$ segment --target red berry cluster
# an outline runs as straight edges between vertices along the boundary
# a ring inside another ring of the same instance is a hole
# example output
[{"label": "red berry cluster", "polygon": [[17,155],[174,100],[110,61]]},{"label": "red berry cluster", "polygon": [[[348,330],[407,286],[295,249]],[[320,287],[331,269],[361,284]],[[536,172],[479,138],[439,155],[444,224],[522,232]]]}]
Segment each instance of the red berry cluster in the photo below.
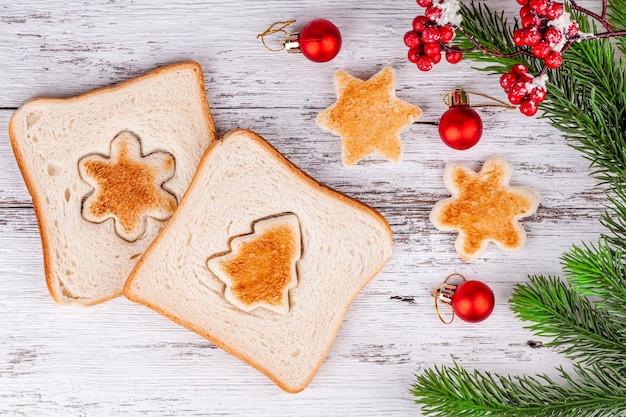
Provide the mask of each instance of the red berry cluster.
[{"label": "red berry cluster", "polygon": [[532,116],[538,111],[538,103],[543,102],[547,94],[545,89],[540,86],[533,85],[533,78],[528,75],[528,71],[526,66],[522,64],[516,64],[509,72],[502,75],[500,79],[500,84],[507,94],[510,102],[515,105],[520,105],[520,110],[524,115]]},{"label": "red berry cluster", "polygon": [[573,21],[566,31],[562,30],[550,25],[549,22],[559,18],[564,14],[564,4],[559,2],[548,0],[516,0],[522,7],[520,11],[521,22],[522,28],[515,30],[513,35],[514,43],[518,46],[525,46],[530,47],[532,54],[536,57],[544,60],[545,65],[549,68],[557,68],[561,66],[562,60],[561,47],[558,46],[562,41],[565,36],[570,38],[576,36],[579,30],[577,23]]},{"label": "red berry cluster", "polygon": [[[423,71],[428,71],[432,69],[433,65],[439,63],[442,57],[442,50],[445,50],[446,60],[453,64],[458,63],[462,57],[462,53],[456,50],[458,48],[448,45],[455,36],[455,32],[452,26],[448,25],[438,25],[436,21],[442,17],[442,9],[433,3],[433,0],[416,0],[418,5],[426,8],[424,15],[416,16],[412,22],[413,30],[407,32],[404,36],[404,44],[409,47],[408,56],[409,61],[416,64],[419,69]],[[444,0],[439,0],[440,4]]]}]

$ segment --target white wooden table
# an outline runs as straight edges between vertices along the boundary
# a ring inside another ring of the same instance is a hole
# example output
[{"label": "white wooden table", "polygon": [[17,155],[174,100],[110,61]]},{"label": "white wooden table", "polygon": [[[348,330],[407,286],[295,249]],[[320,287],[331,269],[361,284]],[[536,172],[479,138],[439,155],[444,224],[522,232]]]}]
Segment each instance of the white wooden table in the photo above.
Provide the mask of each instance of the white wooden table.
[{"label": "white wooden table", "polygon": [[[556,375],[551,366],[568,362],[550,348],[532,349],[526,342],[534,338],[510,312],[507,301],[515,283],[524,282],[528,274],[561,274],[559,256],[573,244],[598,239],[604,194],[588,176],[587,161],[544,121],[501,109],[480,110],[485,126],[482,141],[469,151],[455,151],[442,144],[434,124],[446,109],[441,97],[457,85],[504,99],[496,76],[473,70],[469,61],[453,66],[443,62],[428,73],[419,72],[407,59],[402,37],[419,9],[412,0],[362,1],[304,1],[80,0],[0,0],[0,361],[0,415],[27,416],[201,415],[206,416],[388,416],[421,415],[408,391],[414,373],[436,364],[450,364],[453,359],[468,367],[515,374],[541,372]],[[260,373],[197,336],[151,311],[121,298],[88,309],[57,306],[48,295],[44,280],[41,247],[32,205],[10,148],[6,125],[13,111],[28,99],[40,95],[66,97],[127,79],[161,65],[182,60],[197,60],[204,68],[208,99],[219,135],[237,127],[252,128],[315,179],[377,208],[388,220],[394,232],[394,253],[390,261],[354,301],[326,361],[307,389],[298,395],[284,393]],[[505,154],[514,167],[512,184],[530,185],[543,196],[537,214],[522,222],[528,233],[527,247],[519,253],[503,253],[492,246],[483,258],[464,264],[452,248],[456,235],[438,232],[427,219],[433,203],[448,196],[441,180],[445,163],[464,162],[477,168],[493,154]],[[395,67],[397,96],[422,107],[423,117],[403,133],[404,157],[398,165],[373,157],[349,169],[340,165],[340,139],[320,129],[314,123],[317,114],[335,101],[333,73],[340,68],[365,79],[385,66]],[[316,17],[328,18],[341,29],[344,42],[340,55],[328,64],[314,64],[302,56],[267,52],[255,35],[277,20],[298,19],[293,31]],[[491,318],[479,324],[454,323],[444,327],[437,318],[429,292],[453,271],[485,282],[495,291],[497,305]],[[518,3],[490,0],[488,4],[516,15]]]}]

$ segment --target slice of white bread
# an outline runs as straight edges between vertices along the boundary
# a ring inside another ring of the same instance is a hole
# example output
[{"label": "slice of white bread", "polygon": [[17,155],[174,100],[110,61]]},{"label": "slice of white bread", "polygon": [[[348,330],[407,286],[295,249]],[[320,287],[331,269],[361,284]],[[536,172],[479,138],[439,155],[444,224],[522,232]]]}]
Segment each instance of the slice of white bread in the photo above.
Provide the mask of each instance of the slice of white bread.
[{"label": "slice of white bread", "polygon": [[[151,308],[199,334],[262,372],[287,392],[299,392],[308,385],[328,353],[350,304],[359,292],[390,258],[392,247],[391,230],[385,219],[376,211],[352,199],[319,184],[288,161],[261,137],[247,130],[235,130],[213,144],[203,158],[188,191],[167,226],[150,247],[130,275],[124,291],[128,298]],[[231,244],[238,237],[250,234],[260,220],[292,213],[298,220],[301,238],[301,256],[297,264],[297,285],[289,291],[289,309],[284,315],[261,307],[246,312],[225,298],[225,283],[210,271],[208,264],[216,254],[225,254],[232,250]]]},{"label": "slice of white bread", "polygon": [[[45,274],[49,290],[55,301],[64,304],[91,305],[121,295],[125,281],[138,259],[163,227],[189,185],[201,156],[215,138],[215,131],[206,98],[202,69],[196,62],[183,62],[160,68],[115,86],[100,89],[68,99],[36,98],[23,105],[10,119],[9,134],[17,161],[33,201],[42,240]],[[134,153],[134,162],[115,165],[116,138],[126,138]],[[139,172],[146,174],[152,191],[166,197],[139,208],[141,200],[149,201],[151,197],[140,193]],[[92,198],[107,194],[109,205],[97,216],[89,216],[88,209]],[[140,219],[131,226],[128,234],[119,233],[119,221],[128,211],[136,211]],[[81,165],[90,160],[99,162],[101,166],[93,168],[92,177],[81,172]],[[151,207],[159,201],[164,207]],[[112,212],[111,205],[116,206],[117,213]],[[127,170],[133,163],[135,170]]]}]

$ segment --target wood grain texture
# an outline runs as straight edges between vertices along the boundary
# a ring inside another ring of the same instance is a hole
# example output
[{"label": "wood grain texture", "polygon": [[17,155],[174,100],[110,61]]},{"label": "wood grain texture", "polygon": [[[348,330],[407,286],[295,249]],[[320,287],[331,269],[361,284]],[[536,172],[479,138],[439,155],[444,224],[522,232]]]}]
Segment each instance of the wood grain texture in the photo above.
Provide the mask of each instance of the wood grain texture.
[{"label": "wood grain texture", "polygon": [[[91,1],[31,0],[27,4],[7,3],[0,5],[0,92],[0,330],[0,416],[56,415],[61,416],[194,416],[289,415],[312,416],[388,416],[421,415],[408,392],[415,371],[454,360],[470,367],[514,374],[544,372],[555,376],[552,365],[570,366],[567,360],[550,348],[532,349],[526,341],[535,339],[511,313],[506,304],[515,283],[525,281],[528,274],[561,274],[560,255],[576,243],[595,240],[603,230],[599,222],[605,193],[587,174],[588,163],[547,122],[500,109],[480,109],[485,126],[482,142],[466,152],[453,151],[440,143],[435,125],[418,123],[403,131],[404,157],[397,165],[372,157],[351,168],[341,166],[339,139],[315,126],[315,116],[335,100],[332,76],[339,67],[364,79],[385,66],[395,67],[397,96],[422,107],[424,113],[419,122],[436,122],[446,109],[441,97],[457,85],[504,99],[495,77],[472,69],[472,63],[441,64],[429,73],[421,73],[406,61],[402,36],[419,10],[413,1],[354,2],[309,0],[292,3],[281,1]],[[199,337],[151,311],[120,298],[92,308],[64,308],[53,303],[45,288],[40,241],[32,204],[12,154],[6,128],[13,110],[35,95],[66,97],[131,78],[164,63],[195,59],[204,67],[208,99],[220,136],[237,126],[254,130],[315,179],[375,207],[387,218],[394,232],[394,254],[384,270],[362,291],[351,307],[329,355],[308,389],[298,395],[285,394],[259,373]],[[522,222],[528,233],[527,247],[519,253],[503,253],[491,246],[483,258],[464,264],[453,250],[455,235],[438,232],[427,219],[431,206],[449,195],[441,179],[445,164],[459,161],[478,168],[487,157],[504,154],[514,167],[511,184],[529,185],[543,196],[537,214]],[[345,43],[339,57],[327,64],[314,64],[299,56],[269,53],[255,37],[275,20],[299,19],[295,29],[315,17],[329,18],[341,28]],[[444,327],[437,318],[429,292],[453,271],[484,281],[495,291],[497,306],[491,318],[475,326],[458,321]],[[513,15],[519,7],[516,3],[491,0],[484,3]]]}]

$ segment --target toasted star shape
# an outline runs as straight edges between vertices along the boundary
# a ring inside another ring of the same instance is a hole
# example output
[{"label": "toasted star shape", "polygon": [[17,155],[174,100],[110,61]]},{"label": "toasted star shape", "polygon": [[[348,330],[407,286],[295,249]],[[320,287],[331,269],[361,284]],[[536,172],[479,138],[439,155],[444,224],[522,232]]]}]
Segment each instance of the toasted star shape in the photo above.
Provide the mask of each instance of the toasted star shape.
[{"label": "toasted star shape", "polygon": [[342,160],[345,165],[353,165],[372,153],[377,153],[387,159],[395,162],[399,161],[402,154],[402,145],[400,139],[400,134],[403,129],[415,121],[422,113],[420,108],[402,100],[396,97],[394,85],[394,72],[392,68],[388,67],[383,69],[368,80],[364,81],[350,75],[342,70],[337,71],[334,78],[337,97],[337,101],[318,116],[316,122],[320,127],[340,136],[342,140]]},{"label": "toasted star shape", "polygon": [[444,182],[453,197],[437,202],[430,214],[431,221],[441,231],[460,231],[455,243],[456,250],[463,259],[469,261],[481,255],[486,249],[489,242],[493,242],[503,250],[512,251],[519,250],[525,245],[526,237],[525,231],[517,220],[534,214],[539,204],[539,195],[529,187],[519,186],[508,186],[512,170],[510,165],[503,156],[495,156],[488,159],[479,173],[459,164],[450,164],[445,167]]},{"label": "toasted star shape", "polygon": [[172,178],[175,172],[175,161],[171,154],[164,152],[155,152],[148,155],[142,155],[140,138],[129,132],[122,132],[115,137],[111,143],[109,157],[97,154],[88,155],[79,161],[79,172],[82,179],[93,187],[93,191],[85,197],[82,208],[82,215],[85,220],[96,223],[100,223],[113,218],[116,235],[130,242],[137,240],[145,233],[147,217],[162,221],[169,219],[177,207],[176,197],[163,188],[163,183]]},{"label": "toasted star shape", "polygon": [[301,255],[301,243],[300,228],[297,216],[293,214],[286,214],[256,222],[251,234],[233,238],[231,242],[231,251],[224,255],[212,257],[207,261],[207,266],[218,278],[226,284],[224,295],[227,300],[242,310],[248,312],[261,307],[282,315],[289,313],[288,291],[297,285],[297,274],[296,263]]}]

